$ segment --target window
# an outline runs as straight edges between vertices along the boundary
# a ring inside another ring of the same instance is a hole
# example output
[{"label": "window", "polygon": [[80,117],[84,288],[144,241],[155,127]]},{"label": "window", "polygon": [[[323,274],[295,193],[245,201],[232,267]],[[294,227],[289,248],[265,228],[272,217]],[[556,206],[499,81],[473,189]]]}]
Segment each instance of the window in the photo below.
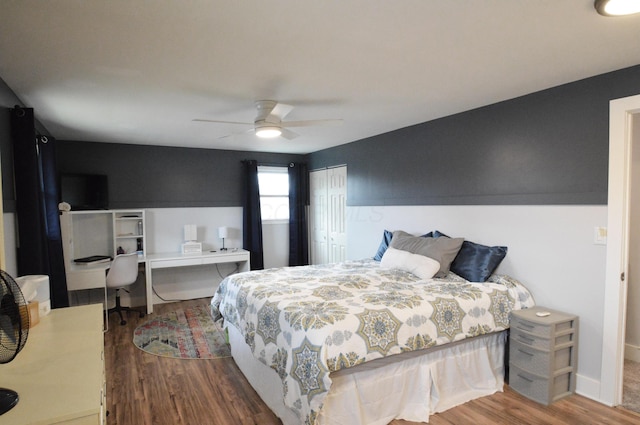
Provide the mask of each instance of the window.
[{"label": "window", "polygon": [[258,166],[258,176],[260,196],[261,217],[263,221],[268,220],[289,220],[289,186],[288,171],[287,167]]}]

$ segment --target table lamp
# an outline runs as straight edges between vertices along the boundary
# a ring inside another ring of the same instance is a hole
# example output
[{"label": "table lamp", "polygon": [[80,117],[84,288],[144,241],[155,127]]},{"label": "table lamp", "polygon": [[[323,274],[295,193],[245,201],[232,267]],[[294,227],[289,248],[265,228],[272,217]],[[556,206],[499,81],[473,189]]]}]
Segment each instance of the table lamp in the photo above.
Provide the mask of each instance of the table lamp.
[{"label": "table lamp", "polygon": [[219,227],[218,230],[219,238],[223,239],[222,240],[222,246],[221,251],[226,251],[227,249],[224,245],[224,239],[228,237],[229,229],[228,227],[224,226],[223,227]]}]

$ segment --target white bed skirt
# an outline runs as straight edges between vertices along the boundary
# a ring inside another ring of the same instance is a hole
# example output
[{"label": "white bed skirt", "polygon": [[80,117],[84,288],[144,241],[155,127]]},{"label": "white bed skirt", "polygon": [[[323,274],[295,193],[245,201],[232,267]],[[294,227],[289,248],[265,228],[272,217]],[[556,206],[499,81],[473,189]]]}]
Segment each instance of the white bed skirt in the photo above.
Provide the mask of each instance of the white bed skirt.
[{"label": "white bed skirt", "polygon": [[[504,353],[507,334],[503,331],[421,351],[400,354],[365,363],[356,367],[342,370],[331,374],[332,384],[319,416],[319,425],[385,425],[395,419],[402,419],[418,422],[427,422],[431,414],[443,411],[476,398],[503,391],[504,379]],[[228,331],[233,359],[261,398],[282,421],[284,425],[300,425],[300,421],[293,411],[284,405],[282,397],[282,383],[275,371],[254,358],[242,335],[233,325],[228,325]]]}]

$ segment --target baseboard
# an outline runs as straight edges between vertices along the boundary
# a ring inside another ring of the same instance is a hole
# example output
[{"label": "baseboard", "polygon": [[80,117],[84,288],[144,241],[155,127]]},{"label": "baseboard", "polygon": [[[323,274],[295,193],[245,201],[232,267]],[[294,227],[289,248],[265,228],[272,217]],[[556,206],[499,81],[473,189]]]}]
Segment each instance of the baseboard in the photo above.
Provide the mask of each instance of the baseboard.
[{"label": "baseboard", "polygon": [[640,346],[638,346],[630,344],[625,344],[625,349],[624,358],[628,360],[637,361],[635,362],[640,362]]},{"label": "baseboard", "polygon": [[203,298],[212,298],[215,293],[215,288],[197,288],[195,289],[190,289],[178,291],[159,291],[153,294],[153,305],[172,302]]},{"label": "baseboard", "polygon": [[577,374],[576,377],[576,393],[580,395],[601,403],[606,404],[600,398],[600,381]]}]

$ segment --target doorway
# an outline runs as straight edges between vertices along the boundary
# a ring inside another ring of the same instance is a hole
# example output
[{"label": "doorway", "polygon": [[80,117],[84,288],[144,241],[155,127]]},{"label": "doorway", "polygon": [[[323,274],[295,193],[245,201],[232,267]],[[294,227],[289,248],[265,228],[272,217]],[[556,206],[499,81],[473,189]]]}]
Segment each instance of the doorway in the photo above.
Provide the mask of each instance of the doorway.
[{"label": "doorway", "polygon": [[[622,404],[627,301],[628,299],[629,263],[631,229],[633,152],[634,138],[633,134],[634,124],[640,116],[640,95],[611,101],[610,107],[609,164],[608,210],[608,237],[605,276],[605,289],[601,372],[600,383],[600,398],[602,402],[614,406]],[[636,150],[640,150],[640,141],[635,140]]]},{"label": "doorway", "polygon": [[640,113],[630,115],[631,167],[629,171],[630,185],[628,254],[629,258],[627,284],[627,292],[624,339],[623,387],[621,405],[626,408],[640,413]]}]

